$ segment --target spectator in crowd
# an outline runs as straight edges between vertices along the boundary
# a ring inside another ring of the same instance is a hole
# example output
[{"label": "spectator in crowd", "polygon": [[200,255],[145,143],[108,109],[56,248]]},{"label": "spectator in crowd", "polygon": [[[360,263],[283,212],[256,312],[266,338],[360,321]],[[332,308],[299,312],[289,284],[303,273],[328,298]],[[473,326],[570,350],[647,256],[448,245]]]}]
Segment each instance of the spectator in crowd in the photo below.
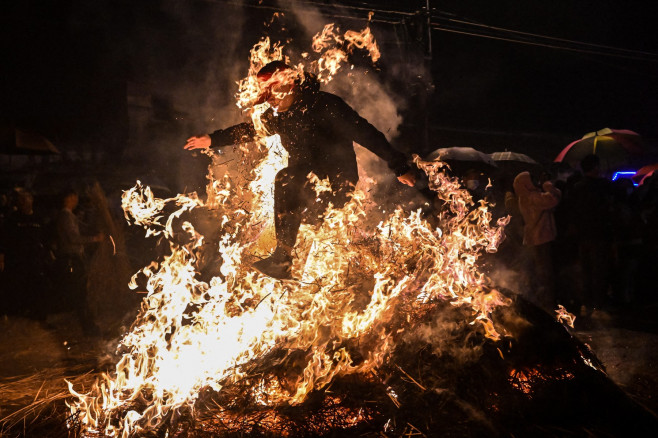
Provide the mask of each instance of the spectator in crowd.
[{"label": "spectator in crowd", "polygon": [[[646,178],[638,189],[638,210],[643,225],[642,230],[642,240],[643,246],[640,257],[640,264],[639,271],[645,273],[653,273],[658,265],[658,171],[651,176]],[[655,303],[658,296],[655,275],[642,275],[638,282],[638,301],[642,303]]]},{"label": "spectator in crowd", "polygon": [[[5,282],[5,276],[4,272],[5,268],[4,241],[4,229],[6,218],[10,211],[9,201],[8,197],[6,193],[2,192],[0,195],[0,290],[6,289]],[[0,300],[2,297],[0,294]]]},{"label": "spectator in crowd", "polygon": [[480,256],[478,264],[483,270],[497,284],[502,287],[512,289],[525,296],[530,294],[529,278],[526,274],[528,257],[525,256],[526,249],[523,245],[523,218],[518,207],[518,200],[514,192],[513,185],[514,175],[505,173],[497,174],[491,192],[491,196],[486,199],[493,199],[493,204],[487,205],[492,217],[491,223],[495,224],[500,218],[508,218],[509,221],[504,230],[505,237],[501,242],[496,252],[492,253],[485,252]]},{"label": "spectator in crowd", "polygon": [[642,233],[643,225],[636,200],[633,182],[625,177],[612,182],[612,217],[614,233],[614,265],[612,287],[612,300],[614,305],[628,305],[635,301],[639,273],[640,259],[643,244]]},{"label": "spectator in crowd", "polygon": [[477,204],[480,200],[491,201],[493,200],[493,196],[490,191],[485,176],[479,171],[475,169],[468,169],[463,176],[463,181],[464,185],[473,198],[473,202]]},{"label": "spectator in crowd", "polygon": [[11,209],[9,203],[9,198],[6,193],[2,192],[4,193],[0,193],[0,227],[9,213],[10,213]]},{"label": "spectator in crowd", "polygon": [[608,290],[610,285],[613,254],[612,192],[610,182],[600,176],[600,159],[597,155],[591,154],[583,158],[580,164],[583,174],[582,179],[574,185],[571,192],[570,209],[571,221],[573,225],[578,246],[579,263],[582,271],[579,301],[581,316],[590,317],[594,309],[600,309],[608,303]]},{"label": "spectator in crowd", "polygon": [[580,308],[582,283],[582,271],[579,264],[577,233],[572,222],[572,206],[573,200],[571,194],[574,185],[578,183],[583,177],[579,169],[568,173],[565,179],[556,181],[555,186],[562,192],[562,198],[554,212],[557,229],[557,236],[553,246],[554,258],[553,258],[556,276],[557,301],[575,313]]},{"label": "spectator in crowd", "polygon": [[84,333],[91,336],[96,336],[100,334],[100,330],[95,323],[89,306],[87,294],[87,267],[88,261],[85,250],[85,246],[94,243],[101,242],[104,236],[100,233],[92,236],[82,235],[80,231],[80,222],[74,211],[79,204],[79,196],[75,190],[68,190],[63,194],[61,207],[55,219],[55,251],[61,291],[69,308],[73,309],[76,313]]},{"label": "spectator in crowd", "polygon": [[510,216],[510,221],[506,229],[506,240],[514,250],[518,250],[523,245],[524,226],[523,217],[519,208],[518,199],[514,190],[512,179],[509,182],[505,181],[504,192],[504,204],[505,213]]},{"label": "spectator in crowd", "polygon": [[[492,221],[496,221],[500,218],[509,217],[509,222],[505,229],[505,237],[499,246],[498,251],[494,254],[496,259],[503,263],[504,267],[515,270],[519,273],[523,271],[522,267],[523,257],[518,257],[523,248],[523,219],[518,208],[518,201],[514,193],[513,184],[513,176],[509,176],[505,174],[498,177],[492,191],[492,197],[494,204],[489,206],[492,216]],[[520,289],[526,289],[521,286]]]},{"label": "spectator in crowd", "polygon": [[46,281],[49,256],[45,243],[44,234],[44,222],[40,216],[35,213],[33,207],[34,199],[31,192],[22,188],[16,188],[12,194],[14,208],[5,219],[0,235],[0,270],[4,271],[4,280],[0,313],[26,316],[41,320],[45,318],[47,306],[43,304],[47,301],[49,282]]},{"label": "spectator in crowd", "polygon": [[513,186],[515,194],[518,200],[518,206],[524,222],[523,244],[530,248],[533,262],[533,271],[531,275],[535,282],[532,286],[530,299],[538,305],[548,311],[554,310],[556,305],[551,245],[557,234],[553,211],[560,201],[561,195],[560,191],[556,189],[550,181],[545,181],[541,189],[535,186],[529,172],[523,172],[516,176]]}]

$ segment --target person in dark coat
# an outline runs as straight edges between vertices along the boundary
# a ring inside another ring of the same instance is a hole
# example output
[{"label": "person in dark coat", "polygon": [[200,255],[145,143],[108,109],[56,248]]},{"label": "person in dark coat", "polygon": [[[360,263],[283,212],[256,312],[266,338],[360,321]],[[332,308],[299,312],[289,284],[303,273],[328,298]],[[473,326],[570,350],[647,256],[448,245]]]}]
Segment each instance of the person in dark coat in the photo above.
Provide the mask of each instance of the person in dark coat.
[{"label": "person in dark coat", "polygon": [[57,263],[58,278],[63,300],[74,310],[79,320],[81,327],[86,335],[93,336],[100,336],[100,330],[95,321],[89,305],[87,284],[88,274],[87,257],[85,251],[85,246],[101,242],[105,236],[101,233],[93,235],[83,235],[80,230],[80,221],[74,212],[79,202],[79,196],[75,190],[69,189],[64,192],[61,201],[61,208],[55,217],[55,237],[56,243],[55,252]]},{"label": "person in dark coat", "polygon": [[41,320],[45,319],[47,308],[44,304],[47,300],[48,288],[48,267],[50,259],[45,243],[44,227],[45,223],[42,216],[36,213],[33,208],[34,198],[31,192],[22,188],[18,188],[13,191],[15,209],[7,216],[0,233],[0,259],[5,262],[0,264],[0,271],[4,271],[5,277],[0,298],[0,314],[15,314]]},{"label": "person in dark coat", "polygon": [[575,184],[571,192],[572,222],[576,231],[580,264],[582,271],[582,289],[580,299],[582,316],[589,317],[595,309],[600,309],[607,304],[613,256],[613,236],[612,192],[610,182],[600,176],[600,158],[596,155],[591,154],[583,158],[580,165],[583,172],[583,178]]},{"label": "person in dark coat", "polygon": [[[277,247],[269,258],[256,262],[254,267],[267,275],[277,278],[289,278],[293,249],[301,222],[314,222],[322,213],[329,201],[338,209],[344,205],[358,180],[357,162],[353,142],[359,143],[386,161],[401,183],[414,186],[415,176],[407,162],[406,156],[392,147],[384,135],[353,109],[339,96],[319,90],[319,83],[315,77],[307,73],[299,75],[282,61],[274,61],[262,68],[257,74],[261,90],[257,103],[269,102],[270,107],[261,118],[269,134],[280,134],[282,144],[289,154],[288,167],[279,171],[275,179],[274,200],[275,223]],[[184,148],[188,150],[213,148],[254,141],[258,134],[253,123],[241,123],[209,134],[189,138]],[[322,203],[316,202],[317,196],[308,180],[308,175],[312,172],[321,179],[329,178],[334,193],[326,194]]]}]

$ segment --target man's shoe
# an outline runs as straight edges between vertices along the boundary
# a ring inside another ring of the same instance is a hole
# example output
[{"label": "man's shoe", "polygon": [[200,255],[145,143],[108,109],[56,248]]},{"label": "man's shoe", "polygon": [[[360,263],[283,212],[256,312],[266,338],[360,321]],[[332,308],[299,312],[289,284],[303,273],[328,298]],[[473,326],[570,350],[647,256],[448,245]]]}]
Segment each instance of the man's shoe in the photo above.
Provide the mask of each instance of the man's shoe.
[{"label": "man's shoe", "polygon": [[267,258],[257,261],[252,264],[253,267],[262,273],[273,278],[280,279],[287,279],[291,278],[292,257],[289,255],[275,250],[273,254]]}]

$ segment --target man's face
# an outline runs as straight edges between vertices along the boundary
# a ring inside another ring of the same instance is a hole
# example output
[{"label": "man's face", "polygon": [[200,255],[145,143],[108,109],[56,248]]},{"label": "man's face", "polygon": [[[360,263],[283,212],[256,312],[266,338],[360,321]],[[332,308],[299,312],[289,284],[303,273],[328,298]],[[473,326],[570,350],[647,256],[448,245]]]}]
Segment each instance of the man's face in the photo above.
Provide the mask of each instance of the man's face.
[{"label": "man's face", "polygon": [[271,77],[264,80],[259,80],[260,84],[261,92],[265,97],[265,100],[273,107],[277,108],[286,97],[290,95],[294,87],[294,80],[293,76],[294,72],[291,70],[276,71]]},{"label": "man's face", "polygon": [[268,97],[267,101],[270,105],[274,107],[278,107],[283,99],[290,93],[293,87],[291,82],[286,83],[276,82],[268,88]]}]

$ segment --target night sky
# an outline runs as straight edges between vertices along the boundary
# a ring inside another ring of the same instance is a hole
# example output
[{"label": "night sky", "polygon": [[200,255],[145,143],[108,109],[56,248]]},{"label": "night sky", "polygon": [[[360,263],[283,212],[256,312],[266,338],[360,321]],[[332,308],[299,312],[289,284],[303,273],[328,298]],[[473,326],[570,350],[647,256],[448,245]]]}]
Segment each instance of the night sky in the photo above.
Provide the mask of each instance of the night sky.
[{"label": "night sky", "polygon": [[[636,130],[652,145],[658,138],[658,34],[655,30],[656,13],[650,13],[649,2],[544,0],[448,0],[431,2],[434,27],[444,28],[431,30],[432,58],[424,58],[428,46],[421,16],[409,15],[423,6],[425,1],[341,1],[342,7],[317,9],[313,1],[129,0],[24,0],[3,3],[0,26],[3,56],[0,119],[5,125],[18,125],[44,134],[63,150],[95,148],[116,159],[135,156],[134,134],[129,116],[130,107],[139,96],[149,96],[158,136],[174,148],[187,134],[211,131],[241,119],[234,102],[235,82],[246,75],[249,48],[264,35],[291,41],[290,52],[308,47],[311,37],[324,23],[337,22],[344,28],[363,29],[368,9],[376,10],[372,27],[382,47],[383,57],[374,67],[356,53],[352,61],[380,81],[391,94],[403,118],[397,141],[405,150],[422,152],[444,146],[471,146],[490,152],[504,148],[530,151],[540,159],[551,159],[564,145],[590,131],[606,127]],[[472,25],[472,22],[526,33],[521,37],[534,44],[548,42],[535,35],[546,35],[563,40],[550,40],[551,45],[572,47],[578,51],[496,40],[463,32],[518,38],[522,35]],[[285,11],[284,17],[266,25],[278,8]],[[584,47],[565,40],[597,44]],[[428,126],[429,137],[419,134]],[[608,47],[635,51],[616,51]]]},{"label": "night sky", "polygon": [[[658,64],[656,55],[642,56],[642,60],[519,44],[439,31],[435,31],[436,53],[433,68],[433,75],[437,88],[437,125],[471,127],[485,130],[552,134],[578,138],[582,134],[606,127],[636,130],[646,138],[656,138],[658,133],[655,121],[658,114]],[[442,1],[440,8],[481,23],[526,32],[614,47],[654,53],[658,52],[658,35],[654,28],[657,16],[640,2],[604,1],[577,1],[559,0],[550,2],[534,1],[468,1]],[[597,52],[614,53],[610,48],[588,47]],[[633,58],[637,54],[621,53]]]}]

